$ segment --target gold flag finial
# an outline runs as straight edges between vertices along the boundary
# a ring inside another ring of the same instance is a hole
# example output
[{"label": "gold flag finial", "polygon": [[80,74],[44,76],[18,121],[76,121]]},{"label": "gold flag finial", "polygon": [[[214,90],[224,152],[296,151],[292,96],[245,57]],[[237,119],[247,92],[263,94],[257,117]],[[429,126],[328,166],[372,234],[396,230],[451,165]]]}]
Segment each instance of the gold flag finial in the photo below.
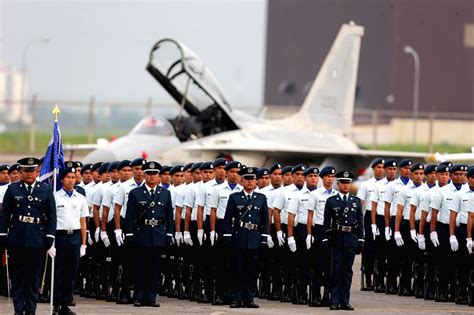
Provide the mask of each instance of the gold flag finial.
[{"label": "gold flag finial", "polygon": [[52,111],[53,116],[54,115],[56,123],[58,121],[58,117],[61,112],[58,106],[56,104]]}]

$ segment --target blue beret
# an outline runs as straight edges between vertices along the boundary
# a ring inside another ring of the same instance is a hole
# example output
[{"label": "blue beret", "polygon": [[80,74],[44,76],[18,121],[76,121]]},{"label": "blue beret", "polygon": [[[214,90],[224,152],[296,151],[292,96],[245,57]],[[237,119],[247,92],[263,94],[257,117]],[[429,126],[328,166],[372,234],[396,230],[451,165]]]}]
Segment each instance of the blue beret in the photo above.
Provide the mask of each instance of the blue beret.
[{"label": "blue beret", "polygon": [[296,172],[300,171],[304,172],[307,167],[305,164],[298,164],[292,168],[291,173],[292,174],[296,173]]},{"label": "blue beret", "polygon": [[99,163],[96,163],[91,166],[91,170],[92,172],[97,171],[98,171],[98,170],[102,164],[102,162],[97,162]]},{"label": "blue beret", "polygon": [[470,166],[468,169],[467,174],[468,179],[469,177],[473,177],[474,175],[474,166]]},{"label": "blue beret", "polygon": [[308,167],[304,172],[304,176],[306,176],[312,174],[319,174],[319,169],[316,167]]},{"label": "blue beret", "polygon": [[280,169],[282,168],[281,164],[277,163],[273,164],[269,169],[269,173],[272,174],[275,170]]},{"label": "blue beret", "polygon": [[194,171],[199,169],[202,164],[202,162],[196,162],[198,163],[194,163],[191,168],[190,167],[191,172],[195,172]]},{"label": "blue beret", "polygon": [[220,158],[216,159],[212,164],[214,168],[215,167],[223,166],[227,165],[228,161],[226,159],[222,158]]},{"label": "blue beret", "polygon": [[40,163],[40,160],[36,158],[32,157],[25,157],[27,158],[23,158],[17,161],[21,168],[30,169],[36,169]]},{"label": "blue beret", "polygon": [[244,167],[240,170],[239,174],[245,179],[255,179],[257,176],[257,168],[253,167]]},{"label": "blue beret", "polygon": [[74,167],[67,167],[63,169],[60,173],[60,178],[62,179],[68,175],[66,174],[72,173],[76,174],[76,168]]},{"label": "blue beret", "polygon": [[371,168],[375,168],[377,165],[382,164],[382,166],[385,162],[386,161],[382,158],[377,158],[373,160],[371,164]]},{"label": "blue beret", "polygon": [[182,165],[176,165],[172,167],[170,171],[170,175],[172,175],[179,172],[184,172],[184,166]]},{"label": "blue beret", "polygon": [[257,179],[258,179],[266,175],[269,175],[269,170],[266,168],[259,168],[257,172]]},{"label": "blue beret", "polygon": [[411,167],[413,163],[414,162],[410,159],[402,159],[399,163],[399,168],[400,168],[404,167],[409,166]]},{"label": "blue beret", "polygon": [[336,173],[336,169],[332,166],[325,166],[320,172],[320,177],[323,177],[327,175],[335,175]]},{"label": "blue beret", "polygon": [[82,168],[84,164],[80,161],[75,161],[76,165],[76,169],[77,167],[81,167]]},{"label": "blue beret", "polygon": [[108,162],[106,162],[101,164],[98,170],[99,174],[104,174],[102,173],[108,172],[108,167],[109,169],[110,163]]},{"label": "blue beret", "polygon": [[143,166],[146,162],[146,160],[142,158],[137,158],[133,160],[132,160],[130,164],[131,167],[139,166]]},{"label": "blue beret", "polygon": [[229,162],[225,167],[226,172],[227,171],[234,168],[242,168],[242,164],[238,161],[231,161],[233,162]]},{"label": "blue beret", "polygon": [[452,174],[453,173],[457,171],[466,171],[468,170],[468,166],[463,164],[458,164],[456,165],[455,165],[451,167],[449,172]]},{"label": "blue beret", "polygon": [[411,172],[413,172],[419,170],[424,170],[425,168],[423,164],[419,163],[416,163],[412,165],[411,168]]},{"label": "blue beret", "polygon": [[141,169],[146,173],[160,173],[161,168],[161,164],[157,163],[159,162],[152,161],[148,161],[144,164],[143,164]]},{"label": "blue beret", "polygon": [[5,164],[4,165],[0,165],[0,172],[7,171],[9,171],[10,167],[9,165]]},{"label": "blue beret", "polygon": [[437,172],[436,171],[438,167],[438,166],[434,164],[430,164],[425,167],[424,174],[426,174],[424,175],[429,174],[433,172]]},{"label": "blue beret", "polygon": [[21,169],[20,164],[16,163],[15,163],[11,165],[10,164],[10,168],[8,172],[9,174],[14,171],[19,171]]},{"label": "blue beret", "polygon": [[166,172],[170,172],[172,168],[172,166],[165,165],[161,167],[160,173],[162,174]]},{"label": "blue beret", "polygon": [[439,167],[446,167],[446,166],[450,168],[453,166],[453,163],[449,161],[443,161],[445,162],[441,162],[439,165]]},{"label": "blue beret", "polygon": [[190,170],[194,164],[195,163],[191,162],[184,165],[184,171]]},{"label": "blue beret", "polygon": [[203,162],[199,168],[201,170],[212,170],[214,168],[213,163],[214,162],[204,162],[204,164]]},{"label": "blue beret", "polygon": [[450,172],[448,171],[450,171],[450,167],[446,165],[439,165],[437,168],[436,173]]},{"label": "blue beret", "polygon": [[353,178],[354,180],[354,176],[351,172],[347,171],[340,171],[334,176],[336,177],[338,181],[348,181],[352,182]]},{"label": "blue beret", "polygon": [[386,159],[384,164],[384,168],[391,167],[396,167],[398,164],[397,160],[393,159]]},{"label": "blue beret", "polygon": [[282,169],[282,175],[292,171],[292,170],[294,166],[288,165],[289,166],[284,166]]},{"label": "blue beret", "polygon": [[64,164],[65,167],[69,167],[69,168],[73,167],[77,167],[75,166],[77,165],[75,161],[69,160],[68,162],[67,160]]},{"label": "blue beret", "polygon": [[129,160],[124,160],[120,161],[120,162],[117,167],[118,170],[121,170],[126,167],[130,167],[131,161]]},{"label": "blue beret", "polygon": [[86,164],[82,167],[81,172],[82,175],[85,171],[91,170],[93,165],[91,164]]},{"label": "blue beret", "polygon": [[114,170],[117,170],[118,166],[120,163],[120,161],[113,161],[115,162],[111,162],[108,168],[108,172],[110,172]]}]

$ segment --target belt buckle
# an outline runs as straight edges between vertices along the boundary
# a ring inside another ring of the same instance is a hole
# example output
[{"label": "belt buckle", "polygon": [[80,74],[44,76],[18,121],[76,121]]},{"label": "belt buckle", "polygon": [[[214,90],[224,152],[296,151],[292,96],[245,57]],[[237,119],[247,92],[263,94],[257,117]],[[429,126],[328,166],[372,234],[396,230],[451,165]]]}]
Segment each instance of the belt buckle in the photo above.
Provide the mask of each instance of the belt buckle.
[{"label": "belt buckle", "polygon": [[65,232],[69,235],[72,235],[73,234],[73,230],[68,230]]},{"label": "belt buckle", "polygon": [[347,232],[351,232],[351,227],[349,226],[342,226],[342,231]]},{"label": "belt buckle", "polygon": [[23,218],[26,219],[26,223],[28,223],[33,224],[34,222],[34,217],[31,217],[27,216]]}]

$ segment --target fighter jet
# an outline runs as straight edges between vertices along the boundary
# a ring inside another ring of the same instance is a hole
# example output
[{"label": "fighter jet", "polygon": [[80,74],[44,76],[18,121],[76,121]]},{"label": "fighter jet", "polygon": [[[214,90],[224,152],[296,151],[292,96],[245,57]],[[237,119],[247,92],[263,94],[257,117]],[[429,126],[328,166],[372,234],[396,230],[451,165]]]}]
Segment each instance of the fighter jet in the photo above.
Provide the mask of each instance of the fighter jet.
[{"label": "fighter jet", "polygon": [[[188,114],[187,118],[177,117],[175,127],[182,144],[160,154],[157,158],[168,163],[191,161],[211,160],[219,156],[227,156],[251,165],[267,165],[277,161],[287,163],[305,161],[309,164],[323,165],[328,164],[355,168],[361,165],[367,165],[374,156],[394,157],[398,156],[424,158],[426,154],[401,152],[372,151],[359,148],[348,136],[351,129],[361,40],[364,34],[364,28],[351,22],[342,26],[299,112],[287,118],[276,120],[268,120],[254,117],[230,107],[224,93],[213,75],[189,48],[177,41],[166,39],[157,42],[152,49],[147,69],[180,105],[183,112]],[[176,51],[181,58],[168,58],[171,51]],[[193,131],[183,129],[192,121]]]},{"label": "fighter jet", "polygon": [[[144,148],[145,142],[134,140],[135,135],[131,133],[123,143],[103,147],[87,156],[86,161],[132,158],[142,149],[150,153],[150,157],[167,164],[212,160],[220,156],[242,161],[248,165],[265,166],[275,162],[286,163],[305,162],[312,165],[325,165],[329,164],[354,170],[361,166],[368,165],[374,156],[424,158],[427,154],[401,152],[365,150],[360,148],[348,137],[352,123],[360,47],[364,31],[363,27],[351,22],[342,26],[319,71],[300,110],[296,113],[283,119],[271,120],[253,116],[231,107],[222,89],[212,73],[197,56],[194,52],[181,42],[171,39],[160,40],[152,48],[146,69],[179,104],[179,115],[174,119],[169,121],[174,133],[159,134],[148,146],[160,148],[156,150]],[[140,148],[133,151],[128,146]]]}]

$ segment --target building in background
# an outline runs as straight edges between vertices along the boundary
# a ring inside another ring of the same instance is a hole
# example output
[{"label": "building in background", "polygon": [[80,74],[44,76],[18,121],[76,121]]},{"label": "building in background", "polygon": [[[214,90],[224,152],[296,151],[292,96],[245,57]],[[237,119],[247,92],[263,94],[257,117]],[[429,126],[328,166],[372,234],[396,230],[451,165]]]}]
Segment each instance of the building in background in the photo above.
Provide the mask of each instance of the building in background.
[{"label": "building in background", "polygon": [[341,24],[351,20],[365,27],[365,35],[362,42],[356,99],[356,108],[378,109],[404,111],[411,111],[413,107],[413,92],[414,68],[412,56],[403,52],[404,46],[410,45],[418,52],[421,62],[420,111],[474,113],[474,1],[470,0],[382,0],[342,0],[338,1],[316,0],[273,0],[268,2],[268,14],[267,49],[265,79],[265,104],[280,105],[300,105],[317,73]]}]

